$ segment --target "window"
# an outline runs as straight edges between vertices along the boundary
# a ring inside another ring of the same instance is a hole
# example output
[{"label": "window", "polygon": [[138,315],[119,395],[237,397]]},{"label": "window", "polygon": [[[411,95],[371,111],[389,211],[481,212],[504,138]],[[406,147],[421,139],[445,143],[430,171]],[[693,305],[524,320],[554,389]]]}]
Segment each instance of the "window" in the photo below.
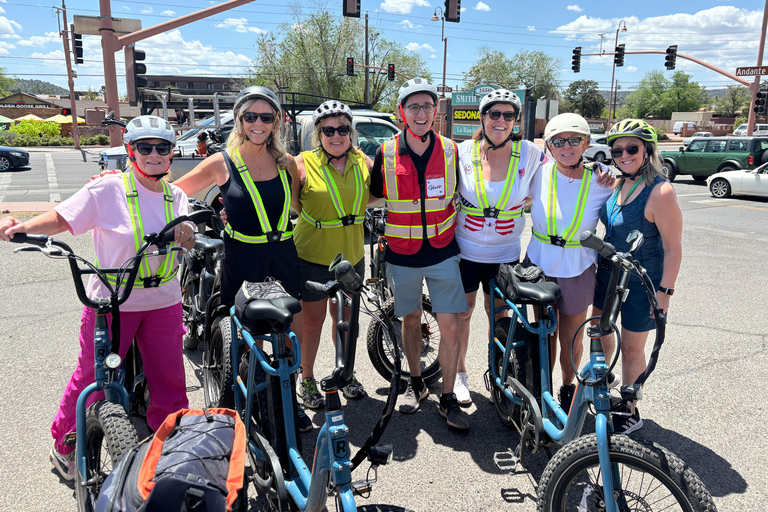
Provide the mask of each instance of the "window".
[{"label": "window", "polygon": [[212,83],[207,83],[206,86],[207,84],[207,89],[210,90],[214,89],[214,84]]},{"label": "window", "polygon": [[187,83],[187,88],[190,89],[194,89],[195,87],[194,88],[194,83],[190,82]]},{"label": "window", "polygon": [[383,124],[357,122],[355,127],[359,134],[358,141],[359,148],[369,157],[374,158],[377,150],[382,143],[396,134],[396,127]]},{"label": "window", "polygon": [[177,88],[178,86],[177,82],[170,82],[170,87]]},{"label": "window", "polygon": [[696,140],[691,143],[688,147],[687,152],[704,152],[706,148],[707,144],[707,140]]},{"label": "window", "polygon": [[726,140],[714,140],[709,143],[707,151],[715,153],[720,152],[725,152]]},{"label": "window", "polygon": [[728,148],[728,151],[746,151],[747,149],[747,142],[743,140],[731,140],[730,144]]},{"label": "window", "polygon": [[153,87],[155,87],[159,88],[160,86],[160,82],[158,81],[153,81]]}]

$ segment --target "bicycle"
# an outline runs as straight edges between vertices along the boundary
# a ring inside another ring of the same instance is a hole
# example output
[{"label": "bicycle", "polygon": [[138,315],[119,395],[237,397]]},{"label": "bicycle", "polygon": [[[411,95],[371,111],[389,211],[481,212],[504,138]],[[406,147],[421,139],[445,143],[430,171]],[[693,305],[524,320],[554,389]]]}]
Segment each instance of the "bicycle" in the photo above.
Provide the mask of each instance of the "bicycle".
[{"label": "bicycle", "polygon": [[[394,296],[387,278],[387,263],[385,259],[388,244],[385,235],[387,212],[386,208],[368,208],[366,212],[365,224],[369,232],[370,278],[365,282],[379,298],[383,306],[382,313],[390,318],[395,328],[395,338],[399,354],[404,366],[401,373],[403,387],[407,386],[410,375],[401,338],[402,320],[394,315]],[[440,379],[441,371],[438,359],[439,345],[439,331],[436,316],[432,311],[432,304],[428,295],[422,293],[421,306],[421,332],[422,336],[421,357],[422,378],[428,387]],[[367,336],[367,348],[370,360],[379,374],[387,380],[391,380],[394,363],[394,343],[380,324],[373,322],[369,325]]]},{"label": "bicycle", "polygon": [[[255,487],[266,496],[271,509],[277,511],[299,510],[312,512],[323,510],[330,494],[335,497],[337,509],[347,512],[356,510],[354,496],[368,496],[377,478],[378,466],[390,463],[392,456],[392,445],[377,445],[393,412],[399,391],[399,361],[396,356],[389,394],[379,420],[361,449],[351,458],[347,437],[350,428],[345,424],[339,392],[353,378],[361,294],[366,294],[375,305],[378,298],[366,289],[351,264],[339,255],[330,266],[337,279],[324,284],[308,282],[307,288],[326,294],[339,304],[336,327],[336,364],[332,373],[320,382],[326,397],[325,422],[318,435],[313,464],[311,470],[301,457],[297,426],[296,376],[301,364],[300,341],[290,329],[292,318],[300,309],[300,303],[273,283],[248,283],[258,297],[245,305],[237,303],[231,309],[231,318],[221,321],[225,343],[234,348],[231,352],[235,384],[235,407],[246,423],[248,434],[247,446]],[[350,474],[365,458],[371,463],[369,472],[364,480],[353,482]],[[378,318],[390,332],[393,328],[387,317]],[[350,293],[349,304],[341,288],[342,283]],[[351,308],[349,321],[345,321],[345,307]],[[261,340],[265,349],[260,348],[256,340]],[[236,355],[243,348],[243,356]],[[289,349],[286,338],[292,343]]]},{"label": "bicycle", "polygon": [[[630,253],[618,253],[614,247],[588,232],[581,234],[581,245],[598,251],[611,267],[609,286],[601,316],[587,319],[578,329],[591,322],[597,323],[586,330],[590,341],[589,360],[579,374],[572,357],[577,384],[569,414],[565,413],[552,395],[548,336],[555,331],[556,323],[553,306],[559,297],[559,286],[549,282],[525,282],[515,278],[490,282],[492,293],[505,301],[504,305],[497,307],[491,302],[491,333],[489,344],[489,368],[487,381],[496,410],[505,426],[517,429],[521,437],[515,451],[496,453],[497,466],[504,469],[513,469],[524,460],[525,449],[535,453],[552,442],[561,446],[544,469],[538,488],[538,511],[559,512],[566,510],[617,512],[662,510],[715,511],[715,505],[700,478],[678,457],[660,445],[613,432],[611,394],[607,381],[618,360],[621,346],[620,332],[615,323],[632,273],[642,280],[656,319],[656,340],[647,368],[635,382],[621,387],[621,405],[641,399],[642,385],[655,367],[665,335],[664,317],[657,304],[653,284],[634,255],[643,242],[643,235],[636,230],[629,235]],[[616,352],[612,361],[607,365],[602,338],[609,335],[616,335]],[[595,414],[595,433],[581,436],[581,431],[590,406]],[[495,313],[510,309],[513,316],[495,322]],[[529,321],[527,315],[529,305],[538,310],[538,321]]]},{"label": "bicycle", "polygon": [[[78,298],[85,306],[96,310],[94,333],[94,364],[95,382],[87,386],[79,395],[76,406],[76,432],[74,436],[68,434],[66,443],[76,445],[75,493],[79,512],[93,512],[101,485],[123,456],[139,443],[137,430],[130,420],[131,416],[147,409],[146,383],[137,347],[133,342],[124,362],[120,356],[120,306],[129,298],[143,257],[163,255],[183,248],[177,246],[167,247],[173,239],[173,227],[187,220],[205,223],[207,212],[201,212],[195,216],[179,216],[157,233],[147,234],[136,255],[117,268],[101,268],[74,253],[70,246],[63,241],[44,235],[18,233],[10,240],[15,243],[33,244],[17,248],[14,252],[39,251],[52,259],[68,259]],[[89,299],[81,277],[94,274],[110,292],[109,298]],[[106,397],[86,408],[88,397],[97,391],[104,391]],[[115,275],[115,285],[109,283],[108,274]],[[108,313],[112,315],[111,332],[107,321]],[[153,245],[158,248],[151,253],[146,252]]]}]

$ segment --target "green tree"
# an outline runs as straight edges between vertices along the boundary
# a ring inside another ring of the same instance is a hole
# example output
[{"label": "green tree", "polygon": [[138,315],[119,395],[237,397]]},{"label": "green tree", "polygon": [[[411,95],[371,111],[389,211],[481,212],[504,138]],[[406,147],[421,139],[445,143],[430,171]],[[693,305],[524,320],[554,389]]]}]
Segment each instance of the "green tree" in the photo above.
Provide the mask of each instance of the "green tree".
[{"label": "green tree", "polygon": [[672,112],[689,112],[698,110],[702,104],[708,102],[708,97],[699,84],[691,81],[691,75],[679,70],[668,80],[661,71],[650,71],[641,81],[635,90],[627,98],[627,104],[634,117],[640,118],[651,117],[670,119]]},{"label": "green tree", "polygon": [[8,96],[11,92],[11,88],[17,83],[13,78],[6,76],[6,69],[1,67],[0,68],[0,96]]},{"label": "green tree", "polygon": [[579,80],[571,83],[562,95],[562,106],[561,110],[564,112],[575,112],[586,118],[595,118],[600,117],[603,110],[606,106],[607,102],[603,96],[599,93],[598,86],[598,82],[591,80]]},{"label": "green tree", "polygon": [[513,56],[508,58],[504,52],[492,49],[486,46],[480,46],[478,58],[474,65],[464,75],[464,84],[467,89],[483,83],[497,84],[508,89],[526,88],[531,89],[532,95],[536,98],[545,97],[556,100],[558,93],[558,80],[560,65],[560,60],[542,51],[532,51],[522,50]]},{"label": "green tree", "polygon": [[715,100],[715,113],[725,117],[734,117],[739,113],[746,111],[749,108],[751,100],[751,92],[745,86],[733,85],[729,85],[726,90],[725,95]]},{"label": "green tree", "polygon": [[650,71],[642,80],[635,90],[627,96],[627,106],[632,113],[632,117],[641,119],[650,116],[659,117],[660,105],[662,105],[662,96],[669,88],[670,82],[661,71]]},{"label": "green tree", "polygon": [[674,73],[670,82],[670,88],[662,95],[663,107],[663,111],[656,117],[671,118],[672,112],[690,112],[699,110],[703,103],[707,103],[708,97],[699,84],[691,81],[692,76],[682,71],[678,71]]}]

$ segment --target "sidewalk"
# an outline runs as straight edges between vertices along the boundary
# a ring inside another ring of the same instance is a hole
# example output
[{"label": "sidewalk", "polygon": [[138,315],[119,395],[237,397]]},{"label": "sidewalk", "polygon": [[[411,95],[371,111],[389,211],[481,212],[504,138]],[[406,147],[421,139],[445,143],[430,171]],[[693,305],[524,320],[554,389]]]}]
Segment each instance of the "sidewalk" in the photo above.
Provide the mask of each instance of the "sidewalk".
[{"label": "sidewalk", "polygon": [[21,213],[30,214],[36,214],[45,212],[60,204],[55,202],[4,202],[0,204],[0,217],[10,214],[16,216]]}]

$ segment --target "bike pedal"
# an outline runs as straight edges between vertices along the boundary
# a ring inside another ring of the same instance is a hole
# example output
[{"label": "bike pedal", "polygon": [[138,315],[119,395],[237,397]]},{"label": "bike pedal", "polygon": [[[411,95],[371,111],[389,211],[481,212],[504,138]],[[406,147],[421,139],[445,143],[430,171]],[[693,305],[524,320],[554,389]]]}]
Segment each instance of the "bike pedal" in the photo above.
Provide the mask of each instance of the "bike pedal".
[{"label": "bike pedal", "polygon": [[67,446],[75,446],[76,444],[76,432],[70,432],[66,434],[65,435],[64,444]]},{"label": "bike pedal", "polygon": [[490,380],[490,370],[486,370],[486,371],[483,376],[486,390],[490,392],[491,391]]},{"label": "bike pedal", "polygon": [[515,472],[520,461],[520,458],[515,455],[511,450],[501,452],[494,452],[494,462],[498,469],[502,471],[506,471]]},{"label": "bike pedal", "polygon": [[354,495],[360,496],[365,498],[369,497],[373,486],[373,482],[369,481],[357,481],[349,483],[352,491]]}]

